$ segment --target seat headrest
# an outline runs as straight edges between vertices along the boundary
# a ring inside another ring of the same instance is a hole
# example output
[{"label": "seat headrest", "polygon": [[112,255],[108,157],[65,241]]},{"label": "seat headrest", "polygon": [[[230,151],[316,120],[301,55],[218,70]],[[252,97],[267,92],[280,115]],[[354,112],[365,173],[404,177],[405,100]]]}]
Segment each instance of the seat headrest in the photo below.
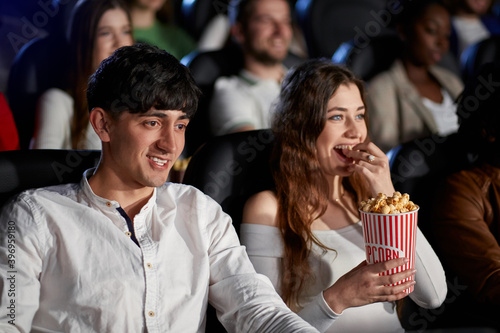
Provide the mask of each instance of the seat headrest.
[{"label": "seat headrest", "polygon": [[272,177],[269,165],[269,160],[274,140],[271,130],[258,130],[253,131],[236,133],[212,138],[197,151],[193,156],[184,175],[183,183],[191,185],[196,187],[211,197],[221,205],[224,211],[231,215],[235,224],[240,224],[242,209],[245,202],[251,195],[261,191],[274,188]]},{"label": "seat headrest", "polygon": [[462,76],[465,83],[470,79],[474,78],[477,73],[483,65],[490,63],[496,63],[500,62],[500,35],[494,35],[470,46],[462,53],[460,60],[462,71]]},{"label": "seat headrest", "polygon": [[24,190],[80,181],[84,171],[97,165],[100,155],[100,151],[80,150],[19,150],[15,151],[10,151],[0,152],[0,207],[10,198],[14,195]]},{"label": "seat headrest", "polygon": [[332,57],[332,62],[345,65],[359,78],[368,81],[375,76],[383,71],[387,70],[400,55],[402,47],[402,43],[397,34],[388,34],[374,38],[367,44],[362,47],[356,45],[355,41],[344,42],[337,50]]}]

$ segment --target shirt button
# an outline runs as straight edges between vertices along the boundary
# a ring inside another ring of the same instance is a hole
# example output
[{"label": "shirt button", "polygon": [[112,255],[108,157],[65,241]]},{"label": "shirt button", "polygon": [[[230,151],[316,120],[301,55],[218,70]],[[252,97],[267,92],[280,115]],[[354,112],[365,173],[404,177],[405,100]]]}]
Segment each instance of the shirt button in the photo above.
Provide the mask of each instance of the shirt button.
[{"label": "shirt button", "polygon": [[126,231],[128,232],[125,232],[125,234],[127,237],[131,237],[131,235],[132,235],[130,231]]},{"label": "shirt button", "polygon": [[146,264],[147,268],[151,268],[150,269],[152,268],[152,264],[150,263],[148,263]]},{"label": "shirt button", "polygon": [[155,315],[156,314],[152,311],[149,311],[148,314],[150,317],[154,317]]},{"label": "shirt button", "polygon": [[112,203],[108,201],[107,203],[106,201],[106,206],[108,207],[112,207]]}]

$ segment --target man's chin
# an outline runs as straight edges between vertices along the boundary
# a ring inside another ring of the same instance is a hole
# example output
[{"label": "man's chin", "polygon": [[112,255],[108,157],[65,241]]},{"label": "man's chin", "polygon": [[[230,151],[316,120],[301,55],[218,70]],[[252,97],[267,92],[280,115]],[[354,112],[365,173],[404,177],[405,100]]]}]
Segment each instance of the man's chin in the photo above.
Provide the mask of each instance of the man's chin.
[{"label": "man's chin", "polygon": [[258,53],[254,54],[255,59],[259,61],[261,63],[266,65],[267,66],[273,66],[281,64],[286,57],[288,53],[287,52],[283,54],[273,54],[261,52],[262,53]]},{"label": "man's chin", "polygon": [[162,177],[157,176],[157,177],[152,178],[145,180],[144,184],[145,186],[154,188],[156,187],[160,187],[166,183],[168,179],[168,176]]}]

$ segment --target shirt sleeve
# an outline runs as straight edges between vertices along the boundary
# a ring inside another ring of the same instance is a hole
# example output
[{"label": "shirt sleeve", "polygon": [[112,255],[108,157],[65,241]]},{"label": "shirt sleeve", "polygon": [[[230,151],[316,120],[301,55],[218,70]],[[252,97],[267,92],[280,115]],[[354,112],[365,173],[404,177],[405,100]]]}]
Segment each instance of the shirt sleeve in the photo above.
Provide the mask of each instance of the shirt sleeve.
[{"label": "shirt sleeve", "polygon": [[[284,332],[318,332],[316,330],[290,310],[278,295],[267,277],[256,273],[246,253],[245,248],[241,246],[229,216],[224,213],[218,207],[207,228],[211,242],[209,247],[210,271],[209,301],[217,311],[218,318],[229,332],[267,332],[271,333]],[[212,208],[206,211],[211,212]]]},{"label": "shirt sleeve", "polygon": [[416,269],[415,280],[416,283],[413,291],[409,296],[415,303],[421,307],[431,309],[439,307],[445,300],[447,292],[446,278],[444,270],[439,259],[431,246],[419,228],[417,234],[417,239],[415,269]]},{"label": "shirt sleeve", "polygon": [[32,204],[22,195],[3,209],[0,218],[0,302],[0,332],[30,332],[34,316],[39,306],[40,286],[39,277],[42,271],[42,264],[40,242],[41,235],[35,222],[37,217],[32,208]]},{"label": "shirt sleeve", "polygon": [[70,123],[73,113],[73,105],[71,97],[64,92],[58,89],[50,89],[39,98],[37,106],[37,120],[33,143],[33,149],[57,149],[70,148],[65,144],[70,141],[71,133]]},{"label": "shirt sleeve", "polygon": [[[240,231],[242,244],[246,246],[249,257],[257,272],[265,275],[270,278],[275,288],[279,291],[279,287],[282,253],[282,244],[278,229],[274,227],[251,224],[242,224]],[[302,310],[298,312],[298,315],[321,332],[326,331],[340,315],[335,313],[328,305],[324,299],[322,291],[310,303],[306,304]]]}]

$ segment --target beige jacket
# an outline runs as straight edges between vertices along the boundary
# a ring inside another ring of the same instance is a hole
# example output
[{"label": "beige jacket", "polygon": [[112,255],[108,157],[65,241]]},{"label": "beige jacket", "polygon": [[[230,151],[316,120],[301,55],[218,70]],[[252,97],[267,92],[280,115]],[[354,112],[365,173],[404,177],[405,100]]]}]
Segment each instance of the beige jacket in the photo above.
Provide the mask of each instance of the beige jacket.
[{"label": "beige jacket", "polygon": [[[367,103],[370,135],[373,142],[385,152],[402,143],[437,133],[438,129],[432,113],[426,108],[419,93],[409,80],[401,61],[397,59],[389,70],[378,75],[370,81],[367,90]],[[451,95],[452,99],[456,99],[463,89],[463,85],[459,77],[450,71],[436,66],[431,66],[430,71],[444,89]]]}]

